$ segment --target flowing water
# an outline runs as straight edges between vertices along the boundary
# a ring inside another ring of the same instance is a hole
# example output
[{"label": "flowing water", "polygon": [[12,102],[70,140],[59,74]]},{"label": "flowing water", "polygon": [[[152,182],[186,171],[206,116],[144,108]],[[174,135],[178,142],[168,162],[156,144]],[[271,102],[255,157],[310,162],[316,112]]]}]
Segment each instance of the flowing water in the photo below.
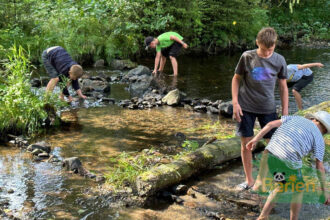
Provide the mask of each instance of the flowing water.
[{"label": "flowing water", "polygon": [[[145,148],[159,147],[163,144],[176,144],[174,137],[175,132],[181,132],[187,135],[188,139],[206,140],[217,132],[222,132],[226,135],[233,135],[235,124],[230,120],[221,118],[216,127],[210,126],[220,119],[215,116],[191,112],[181,108],[164,107],[147,110],[128,110],[113,105],[99,108],[82,108],[73,110],[68,114],[77,121],[71,126],[56,131],[52,131],[39,139],[50,143],[53,147],[53,153],[63,158],[77,155],[88,169],[96,173],[105,173],[110,163],[108,159],[124,151],[139,151]],[[93,181],[65,172],[60,166],[44,162],[33,162],[29,154],[3,144],[0,148],[0,206],[6,206],[8,210],[13,210],[17,216],[26,219],[36,218],[47,219],[59,218],[70,219],[94,219],[87,216],[92,212],[98,212],[92,208],[77,204],[77,198],[84,198],[86,189],[97,186]],[[207,98],[213,101],[218,99],[229,100],[230,96],[231,79],[240,54],[207,57],[193,57],[183,56],[179,57],[179,74],[178,79],[168,75],[165,80],[169,84],[177,87],[191,98]],[[313,69],[315,74],[314,81],[303,90],[302,94],[306,107],[329,99],[330,89],[329,83],[330,79],[330,49],[295,49],[293,50],[279,51],[286,59],[288,63],[322,62],[326,66],[321,69]],[[118,100],[130,98],[124,85],[114,84],[110,96]],[[110,219],[117,218],[126,218],[132,210],[121,212],[117,210],[107,210],[104,215],[95,215]],[[152,67],[153,59],[138,60],[138,63]],[[296,111],[294,100],[290,94],[290,112]],[[171,74],[171,68],[169,60],[164,72]],[[173,209],[182,213],[188,211],[179,207]],[[198,220],[200,215],[196,213],[190,217]],[[280,103],[278,93],[276,93],[277,103]],[[145,212],[135,208],[134,212]],[[179,218],[172,213],[172,217]],[[9,193],[12,188],[13,192]]]}]

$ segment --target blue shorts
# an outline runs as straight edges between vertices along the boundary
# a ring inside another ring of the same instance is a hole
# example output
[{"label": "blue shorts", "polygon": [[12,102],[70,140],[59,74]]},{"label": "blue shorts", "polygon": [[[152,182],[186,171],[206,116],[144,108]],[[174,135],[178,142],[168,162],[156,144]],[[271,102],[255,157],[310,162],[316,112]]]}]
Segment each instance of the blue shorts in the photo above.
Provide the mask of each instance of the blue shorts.
[{"label": "blue shorts", "polygon": [[[243,116],[241,116],[241,122],[237,124],[237,135],[243,137],[253,137],[254,135],[254,131],[253,131],[255,123],[257,117],[261,127],[262,129],[266,124],[270,122],[278,119],[278,117],[276,113],[266,114],[257,114],[244,111],[243,112]],[[264,138],[269,139],[273,134],[276,130],[276,128],[274,128],[265,135]]]}]

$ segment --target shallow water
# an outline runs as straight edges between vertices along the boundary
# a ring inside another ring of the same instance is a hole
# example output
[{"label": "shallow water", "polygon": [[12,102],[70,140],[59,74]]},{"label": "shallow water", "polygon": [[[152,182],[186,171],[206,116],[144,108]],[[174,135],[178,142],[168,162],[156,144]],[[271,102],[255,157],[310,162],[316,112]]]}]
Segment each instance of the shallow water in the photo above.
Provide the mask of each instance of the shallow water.
[{"label": "shallow water", "polygon": [[[234,130],[234,123],[227,119],[221,119],[217,126],[209,126],[219,121],[217,116],[195,113],[179,108],[164,107],[147,110],[134,110],[124,109],[114,106],[97,108],[84,108],[76,109],[67,114],[75,121],[71,126],[65,127],[60,131],[52,131],[39,139],[49,142],[55,148],[53,153],[61,157],[79,156],[86,168],[96,173],[106,173],[110,158],[124,151],[137,151],[151,147],[160,148],[164,142],[166,145],[177,144],[174,135],[177,131],[187,135],[188,139],[206,140],[217,133],[222,132],[226,135],[232,135]],[[32,216],[38,218],[82,218],[93,212],[91,216],[106,216],[110,219],[115,218],[125,219],[126,213],[118,214],[118,210],[109,210],[102,215],[102,211],[93,210],[93,208],[77,204],[77,198],[84,198],[86,189],[96,186],[94,182],[68,173],[59,166],[43,162],[38,163],[32,162],[29,154],[7,146],[0,146],[0,202],[8,201],[8,209],[14,210],[18,217],[28,219]],[[165,81],[172,86],[176,86],[191,98],[208,98],[214,101],[218,99],[230,100],[230,85],[235,66],[241,54],[208,57],[193,57],[183,56],[179,57],[179,77],[176,79],[170,76],[165,77]],[[310,50],[295,49],[288,51],[278,51],[286,57],[288,63],[323,62],[326,66],[322,69],[314,69],[315,76],[314,81],[302,91],[302,95],[308,106],[327,100],[330,93],[329,76],[330,64],[330,50]],[[110,96],[118,100],[131,98],[124,85],[113,84]],[[139,63],[152,67],[153,59],[138,60]],[[294,100],[290,94],[290,112],[296,111]],[[167,62],[166,73],[171,73],[171,66]],[[15,193],[9,194],[8,189],[13,189]],[[92,70],[88,72],[97,74],[98,70]],[[276,98],[279,104],[279,97],[277,92]],[[195,220],[199,218],[197,212]]]},{"label": "shallow water", "polygon": [[[167,77],[168,84],[177,84],[178,88],[192,98],[208,98],[214,101],[219,99],[226,100],[231,100],[231,82],[236,66],[241,54],[239,52],[231,55],[227,55],[195,57],[184,55],[178,57],[179,71],[180,72],[176,83],[172,76]],[[314,81],[302,90],[301,94],[305,103],[303,107],[309,107],[329,99],[330,89],[329,83],[330,81],[330,49],[307,49],[296,48],[289,50],[278,50],[276,51],[285,57],[287,64],[299,64],[317,62],[323,63],[326,66],[322,68],[312,68],[314,75]],[[138,62],[153,69],[154,58],[143,58],[145,59],[138,60]],[[291,91],[290,92],[290,100],[289,107],[291,112],[297,111],[295,101]],[[172,74],[172,69],[170,61],[168,59],[164,71],[168,75]],[[278,91],[276,93],[276,100],[278,105],[280,105],[280,99]]]}]

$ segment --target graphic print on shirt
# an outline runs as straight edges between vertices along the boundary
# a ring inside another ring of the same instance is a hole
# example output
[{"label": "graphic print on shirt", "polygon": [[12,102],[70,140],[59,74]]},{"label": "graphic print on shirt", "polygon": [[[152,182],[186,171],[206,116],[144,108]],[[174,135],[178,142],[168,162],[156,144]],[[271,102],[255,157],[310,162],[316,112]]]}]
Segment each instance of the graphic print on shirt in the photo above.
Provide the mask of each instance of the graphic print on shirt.
[{"label": "graphic print on shirt", "polygon": [[269,80],[273,78],[273,73],[271,69],[270,68],[260,67],[255,67],[252,71],[252,76],[254,80],[258,81],[262,81]]}]

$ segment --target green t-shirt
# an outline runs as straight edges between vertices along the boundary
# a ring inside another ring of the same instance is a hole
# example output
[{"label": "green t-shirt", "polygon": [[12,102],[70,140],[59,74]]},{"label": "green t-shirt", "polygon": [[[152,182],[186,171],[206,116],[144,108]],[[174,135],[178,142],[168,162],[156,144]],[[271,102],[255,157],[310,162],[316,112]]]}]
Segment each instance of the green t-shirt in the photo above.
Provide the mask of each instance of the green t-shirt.
[{"label": "green t-shirt", "polygon": [[178,37],[181,41],[183,38],[183,37],[177,33],[175,32],[168,32],[164,33],[158,36],[157,39],[159,40],[159,44],[156,47],[156,51],[159,52],[161,51],[161,49],[171,46],[174,42],[175,41],[171,40],[170,39],[171,36],[175,36]]}]

